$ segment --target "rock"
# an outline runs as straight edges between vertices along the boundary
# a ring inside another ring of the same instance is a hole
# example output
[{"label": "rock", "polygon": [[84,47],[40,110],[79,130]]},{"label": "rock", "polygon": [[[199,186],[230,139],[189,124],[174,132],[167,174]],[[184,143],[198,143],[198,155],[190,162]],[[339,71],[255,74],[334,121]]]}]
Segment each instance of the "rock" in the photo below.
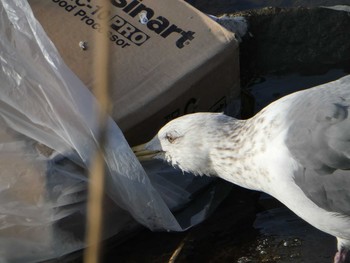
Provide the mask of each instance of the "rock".
[{"label": "rock", "polygon": [[338,5],[350,5],[350,0],[298,0],[294,1],[286,0],[223,0],[185,0],[189,3],[194,6],[198,9],[205,13],[215,15],[221,15],[224,13],[231,13],[243,10],[257,9],[269,6],[274,7],[285,7],[283,8],[292,7],[297,7],[301,6],[308,7],[331,6]]},{"label": "rock", "polygon": [[241,45],[241,68],[242,72],[250,72],[256,74],[260,74],[275,73],[279,74],[295,72],[303,74],[321,74],[332,68],[350,68],[350,35],[346,33],[350,25],[350,17],[346,11],[339,11],[323,8],[291,8],[287,9],[279,8],[264,8],[259,10],[242,12],[234,14],[245,17],[248,21],[250,34]]}]

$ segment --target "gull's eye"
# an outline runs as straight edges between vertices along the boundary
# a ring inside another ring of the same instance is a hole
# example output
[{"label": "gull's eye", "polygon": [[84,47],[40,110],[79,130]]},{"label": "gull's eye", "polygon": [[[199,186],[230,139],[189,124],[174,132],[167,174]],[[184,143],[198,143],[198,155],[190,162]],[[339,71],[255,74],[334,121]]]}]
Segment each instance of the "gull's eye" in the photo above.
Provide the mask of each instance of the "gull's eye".
[{"label": "gull's eye", "polygon": [[165,138],[171,143],[175,143],[173,142],[177,139],[176,138],[175,136],[170,134],[166,134]]}]

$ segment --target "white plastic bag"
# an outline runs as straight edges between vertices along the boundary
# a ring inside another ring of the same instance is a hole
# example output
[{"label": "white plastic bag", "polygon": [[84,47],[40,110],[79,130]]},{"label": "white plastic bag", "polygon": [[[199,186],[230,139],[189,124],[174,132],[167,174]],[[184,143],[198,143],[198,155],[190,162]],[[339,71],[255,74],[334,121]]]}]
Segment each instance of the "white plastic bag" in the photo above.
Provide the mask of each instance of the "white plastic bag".
[{"label": "white plastic bag", "polygon": [[[0,9],[0,134],[0,261],[19,262],[33,262],[58,257],[82,248],[84,244],[84,223],[86,199],[87,170],[90,162],[90,157],[96,146],[96,101],[90,92],[63,62],[56,49],[34,17],[26,0],[1,0]],[[106,210],[105,237],[111,236],[134,225],[130,215],[140,223],[153,230],[164,230],[181,231],[202,221],[228,191],[223,185],[211,186],[211,179],[203,179],[184,175],[156,162],[147,167],[148,175],[135,157],[117,125],[110,119],[108,123],[108,139],[105,160],[107,169],[106,182],[109,206]],[[189,202],[195,199],[194,203],[189,207]],[[220,187],[221,191],[215,191],[215,187]],[[200,191],[199,198],[193,198]],[[174,217],[173,211],[178,211]]]}]

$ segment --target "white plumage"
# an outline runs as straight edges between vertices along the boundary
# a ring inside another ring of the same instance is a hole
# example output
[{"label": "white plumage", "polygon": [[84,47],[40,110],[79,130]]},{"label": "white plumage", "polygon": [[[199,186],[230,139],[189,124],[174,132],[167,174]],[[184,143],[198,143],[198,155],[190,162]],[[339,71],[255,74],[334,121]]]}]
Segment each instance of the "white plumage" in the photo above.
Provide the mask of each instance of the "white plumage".
[{"label": "white plumage", "polygon": [[350,121],[349,113],[350,101],[350,75],[336,81],[310,89],[294,93],[276,101],[248,120],[238,120],[220,113],[197,113],[184,116],[174,120],[165,125],[150,142],[134,149],[141,159],[154,158],[161,158],[185,171],[200,175],[217,176],[244,187],[265,192],[275,197],[306,221],[323,231],[338,238],[338,251],[333,262],[349,262],[350,234]]}]

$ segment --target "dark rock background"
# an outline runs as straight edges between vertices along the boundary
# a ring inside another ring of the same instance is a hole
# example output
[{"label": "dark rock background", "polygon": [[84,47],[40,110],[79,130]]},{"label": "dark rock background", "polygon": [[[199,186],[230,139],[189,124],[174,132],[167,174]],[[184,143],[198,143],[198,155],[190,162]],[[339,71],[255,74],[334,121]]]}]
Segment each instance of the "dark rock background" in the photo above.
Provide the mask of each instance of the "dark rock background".
[{"label": "dark rock background", "polygon": [[301,7],[299,6],[308,7],[330,6],[339,5],[350,5],[350,0],[185,0],[189,3],[194,6],[198,9],[205,13],[215,15],[220,15],[228,13],[233,13],[238,11],[254,9],[260,9],[266,7]]},{"label": "dark rock background", "polygon": [[323,74],[331,69],[337,68],[350,69],[350,34],[348,34],[350,27],[350,16],[348,12],[343,11],[339,11],[323,8],[309,8],[299,7],[297,8],[265,8],[257,10],[245,11],[232,14],[235,16],[239,15],[243,16],[247,19],[249,26],[249,33],[244,39],[240,47],[241,57],[241,78],[243,86],[255,75],[297,73],[306,75],[319,74]]}]

